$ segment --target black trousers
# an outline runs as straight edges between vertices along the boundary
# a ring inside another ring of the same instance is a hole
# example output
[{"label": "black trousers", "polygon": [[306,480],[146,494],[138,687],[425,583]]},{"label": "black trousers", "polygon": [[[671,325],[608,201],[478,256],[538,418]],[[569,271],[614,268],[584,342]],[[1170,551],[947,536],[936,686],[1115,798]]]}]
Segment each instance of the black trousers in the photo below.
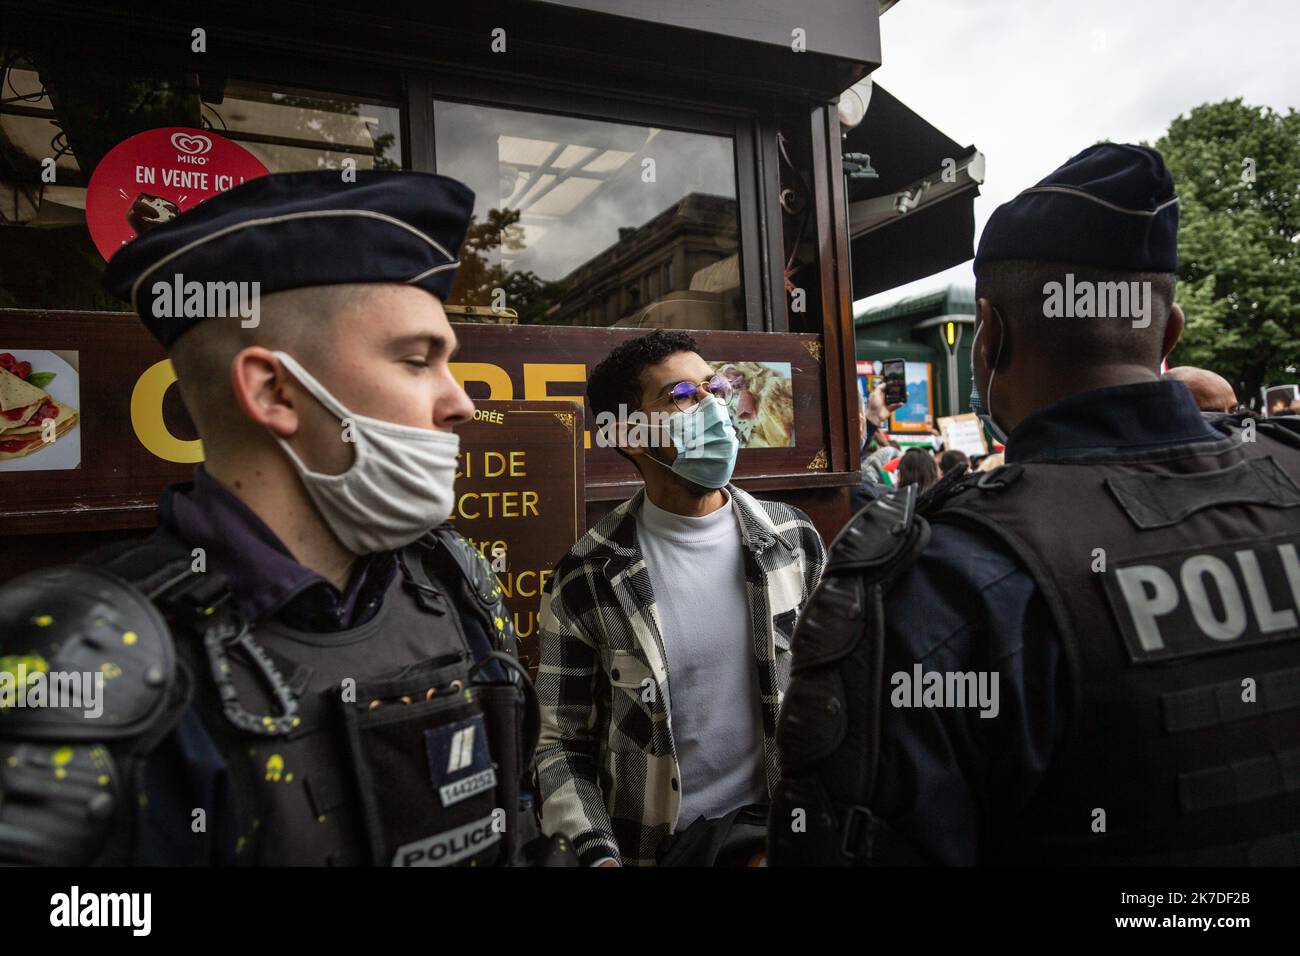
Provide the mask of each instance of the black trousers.
[{"label": "black trousers", "polygon": [[666,838],[659,847],[657,861],[659,866],[748,866],[756,855],[764,851],[767,831],[768,808],[764,805],[750,805],[733,811],[720,818],[708,820],[701,817],[685,829]]}]

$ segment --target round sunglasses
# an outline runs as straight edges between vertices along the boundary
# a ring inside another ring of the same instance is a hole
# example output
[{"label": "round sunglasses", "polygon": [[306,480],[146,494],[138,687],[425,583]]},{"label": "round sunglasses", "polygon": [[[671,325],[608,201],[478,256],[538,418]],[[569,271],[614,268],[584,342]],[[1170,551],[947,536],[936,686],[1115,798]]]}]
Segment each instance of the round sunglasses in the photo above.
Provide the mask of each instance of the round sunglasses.
[{"label": "round sunglasses", "polygon": [[716,374],[703,383],[684,381],[677,383],[669,393],[678,409],[684,412],[699,403],[701,388],[724,405],[728,403],[732,393],[732,385],[724,375]]}]

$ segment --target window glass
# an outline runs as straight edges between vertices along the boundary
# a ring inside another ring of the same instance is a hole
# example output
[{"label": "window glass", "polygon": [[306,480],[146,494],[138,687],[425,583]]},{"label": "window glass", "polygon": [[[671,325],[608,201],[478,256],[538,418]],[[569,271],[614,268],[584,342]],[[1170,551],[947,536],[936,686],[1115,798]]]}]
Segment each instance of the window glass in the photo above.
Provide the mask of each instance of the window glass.
[{"label": "window glass", "polygon": [[745,328],[733,138],[475,105],[436,101],[434,108],[437,171],[465,182],[476,192],[475,214],[450,302],[454,306],[496,309],[507,323],[737,330]]},{"label": "window glass", "polygon": [[[350,159],[358,169],[395,169],[401,166],[400,111],[396,105],[368,102],[336,95],[211,76],[128,69],[77,44],[58,41],[36,50],[7,45],[0,33],[0,308],[83,309],[125,310],[129,307],[104,291],[99,281],[105,263],[86,225],[87,187],[98,164],[118,144],[144,131],[175,126],[203,129],[233,141],[271,172],[341,167]],[[141,187],[166,216],[195,203],[161,188]]]},{"label": "window glass", "polygon": [[400,109],[326,94],[231,82],[220,104],[205,104],[205,125],[240,143],[275,172],[324,168],[339,169],[351,158],[357,169],[401,169]]}]

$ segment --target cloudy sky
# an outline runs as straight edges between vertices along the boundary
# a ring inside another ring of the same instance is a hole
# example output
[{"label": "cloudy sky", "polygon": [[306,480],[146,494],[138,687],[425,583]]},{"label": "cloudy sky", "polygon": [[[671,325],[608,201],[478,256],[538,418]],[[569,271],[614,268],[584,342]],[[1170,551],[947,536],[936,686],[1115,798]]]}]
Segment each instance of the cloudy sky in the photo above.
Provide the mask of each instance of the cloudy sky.
[{"label": "cloudy sky", "polygon": [[[1246,103],[1279,110],[1300,106],[1300,0],[974,0],[903,0],[882,16],[882,64],[872,78],[961,145],[975,144],[987,157],[986,181],[975,204],[977,237],[994,208],[1044,176],[1077,151],[1098,140],[1152,141],[1164,132],[1173,118],[1204,102],[1243,96]],[[855,304],[858,309],[957,282],[973,283],[970,262]]]}]

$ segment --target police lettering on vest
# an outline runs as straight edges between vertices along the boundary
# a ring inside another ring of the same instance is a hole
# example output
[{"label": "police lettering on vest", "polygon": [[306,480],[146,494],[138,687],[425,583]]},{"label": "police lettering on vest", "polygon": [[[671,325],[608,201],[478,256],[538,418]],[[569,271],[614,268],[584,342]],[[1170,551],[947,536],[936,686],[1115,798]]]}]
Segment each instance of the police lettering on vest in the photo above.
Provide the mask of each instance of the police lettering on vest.
[{"label": "police lettering on vest", "polygon": [[1134,662],[1189,656],[1300,635],[1300,558],[1297,553],[1298,535],[1290,534],[1259,542],[1248,542],[1176,552],[1116,566],[1104,579],[1107,594]]},{"label": "police lettering on vest", "polygon": [[494,825],[494,817],[490,815],[464,826],[438,834],[426,839],[407,844],[398,848],[392,862],[393,866],[408,867],[452,865],[501,840],[501,833]]}]

